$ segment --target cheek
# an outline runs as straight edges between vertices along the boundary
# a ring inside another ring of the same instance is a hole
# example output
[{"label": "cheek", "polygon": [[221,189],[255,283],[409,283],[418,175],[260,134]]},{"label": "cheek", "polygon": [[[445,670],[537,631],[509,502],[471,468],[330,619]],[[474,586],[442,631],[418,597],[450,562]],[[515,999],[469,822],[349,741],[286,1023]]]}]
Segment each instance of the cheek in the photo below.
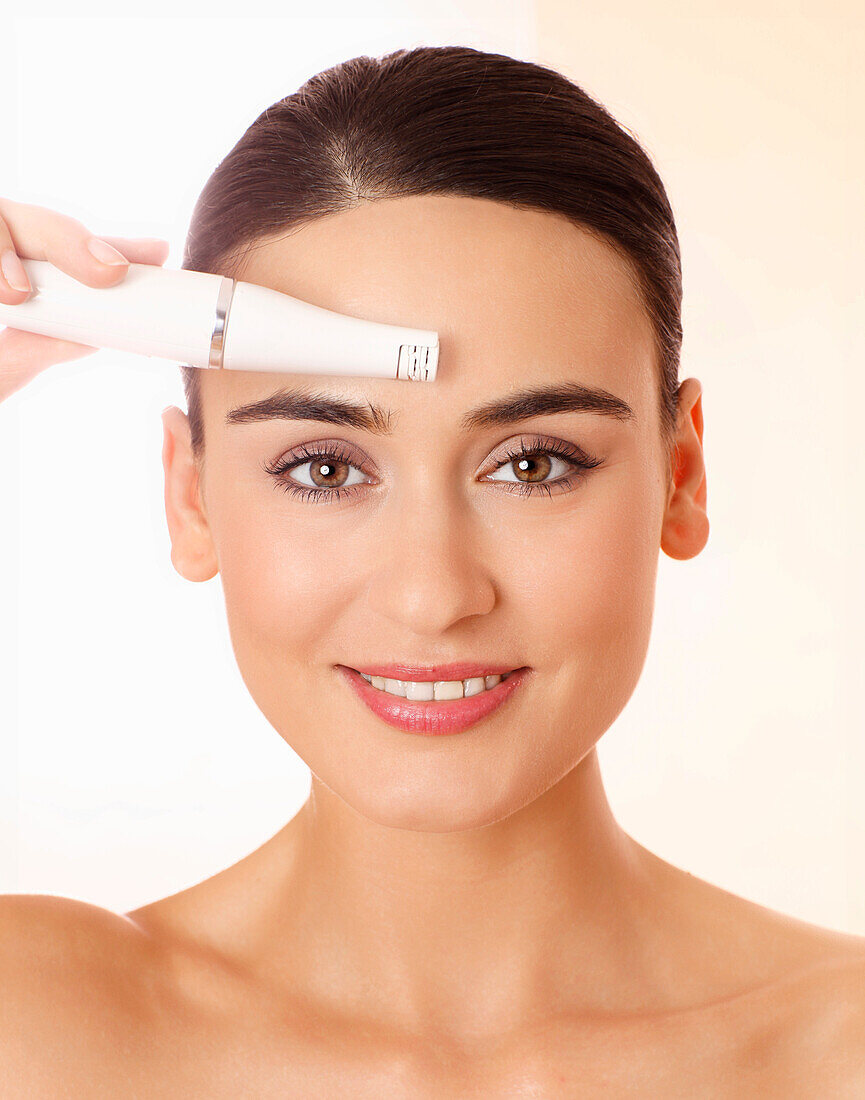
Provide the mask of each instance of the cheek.
[{"label": "cheek", "polygon": [[247,499],[228,503],[221,511],[223,521],[217,536],[220,571],[231,638],[242,674],[254,675],[257,668],[264,677],[276,674],[283,684],[290,675],[292,665],[306,666],[320,659],[319,648],[326,639],[333,619],[346,604],[348,579],[338,538],[331,543],[327,537],[328,525],[313,516],[307,517],[296,507],[283,506],[269,499],[258,509]]},{"label": "cheek", "polygon": [[523,635],[525,660],[546,671],[553,712],[574,717],[589,744],[601,736],[627,702],[641,674],[650,639],[659,548],[655,499],[650,487],[628,477],[624,464],[620,470],[610,470],[602,488],[578,501],[567,515],[550,516],[532,531],[525,530],[523,562],[534,560],[534,569],[521,571],[515,586],[525,627]]},{"label": "cheek", "polygon": [[527,605],[541,612],[551,639],[566,647],[576,634],[588,640],[616,633],[620,624],[642,620],[652,607],[658,545],[653,502],[637,483],[628,483],[623,475],[616,485],[611,477],[604,488],[576,503],[568,513],[548,516],[522,529],[519,547],[512,546],[511,560],[522,567],[513,571],[514,585]]},{"label": "cheek", "polygon": [[654,585],[659,546],[650,539],[652,531],[651,512],[635,492],[630,499],[617,494],[615,507],[600,508],[597,517],[588,516],[584,527],[577,530],[574,536],[575,545],[571,563],[573,580],[568,599],[574,622],[587,632],[587,639],[593,637],[611,644],[619,640],[622,634],[632,635],[650,614],[654,600]]}]

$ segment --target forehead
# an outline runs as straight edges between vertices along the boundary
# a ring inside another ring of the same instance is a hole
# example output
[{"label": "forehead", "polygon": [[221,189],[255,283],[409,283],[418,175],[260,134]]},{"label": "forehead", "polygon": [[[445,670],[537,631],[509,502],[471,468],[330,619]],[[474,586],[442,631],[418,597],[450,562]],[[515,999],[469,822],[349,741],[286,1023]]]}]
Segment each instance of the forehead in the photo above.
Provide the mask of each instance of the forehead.
[{"label": "forehead", "polygon": [[[608,389],[636,408],[645,408],[654,390],[652,331],[629,264],[614,248],[559,214],[518,208],[497,201],[449,195],[422,195],[370,201],[256,242],[233,275],[240,279],[267,286],[328,309],[369,320],[437,331],[440,339],[439,372],[432,388],[464,392],[469,405],[480,394],[568,379]],[[203,378],[203,391],[219,389],[205,400],[219,407],[264,396],[295,378],[335,393],[376,393],[398,406],[412,388],[412,402],[427,385],[334,376],[294,376],[222,371],[217,378]]]}]

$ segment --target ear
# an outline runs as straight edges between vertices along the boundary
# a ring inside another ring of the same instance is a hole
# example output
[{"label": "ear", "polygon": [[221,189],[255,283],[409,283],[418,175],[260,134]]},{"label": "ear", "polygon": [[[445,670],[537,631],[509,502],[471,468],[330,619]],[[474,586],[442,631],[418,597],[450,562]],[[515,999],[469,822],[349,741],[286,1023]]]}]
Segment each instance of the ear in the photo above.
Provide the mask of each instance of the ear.
[{"label": "ear", "polygon": [[171,562],[181,576],[190,581],[207,581],[218,573],[218,562],[204,508],[198,469],[193,456],[188,416],[176,406],[171,406],[162,411],[164,435],[162,457],[165,479],[165,508],[171,543]]},{"label": "ear", "polygon": [[672,457],[672,480],[661,532],[661,549],[672,559],[686,560],[696,556],[705,547],[709,534],[709,523],[706,511],[707,493],[706,478],[702,447],[703,423],[701,400],[702,388],[697,378],[688,378],[679,386],[678,426]]}]

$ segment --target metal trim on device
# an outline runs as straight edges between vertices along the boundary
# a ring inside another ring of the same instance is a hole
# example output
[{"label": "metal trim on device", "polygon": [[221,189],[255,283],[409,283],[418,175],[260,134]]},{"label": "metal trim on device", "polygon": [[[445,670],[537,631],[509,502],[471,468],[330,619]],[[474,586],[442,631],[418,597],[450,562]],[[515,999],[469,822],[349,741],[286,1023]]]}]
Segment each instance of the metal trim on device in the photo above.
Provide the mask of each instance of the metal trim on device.
[{"label": "metal trim on device", "polygon": [[228,277],[223,277],[220,285],[216,304],[214,325],[211,340],[208,367],[222,370],[226,327],[236,281]]}]

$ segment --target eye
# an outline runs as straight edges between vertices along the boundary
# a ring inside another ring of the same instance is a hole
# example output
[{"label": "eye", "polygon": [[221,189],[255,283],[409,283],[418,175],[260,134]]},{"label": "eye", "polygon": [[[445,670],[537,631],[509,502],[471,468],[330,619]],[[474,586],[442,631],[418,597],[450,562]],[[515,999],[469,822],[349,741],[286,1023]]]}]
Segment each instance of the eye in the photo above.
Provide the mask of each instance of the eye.
[{"label": "eye", "polygon": [[[290,470],[293,478],[303,486],[314,489],[325,490],[349,487],[363,482],[363,475],[359,468],[347,461],[328,455],[301,462],[286,469],[286,473]],[[352,481],[352,471],[359,475]],[[304,472],[308,466],[310,471]]]},{"label": "eye", "polygon": [[517,449],[509,449],[496,468],[495,473],[513,473],[515,477],[488,475],[484,479],[506,483],[509,489],[525,495],[538,491],[551,495],[554,489],[558,492],[567,491],[587,476],[588,472],[601,464],[601,460],[594,458],[582,449],[560,440],[549,441],[522,438]]},{"label": "eye", "polygon": [[[273,477],[275,485],[300,500],[313,503],[335,502],[358,493],[362,487],[370,483],[356,456],[339,441],[321,441],[313,444],[303,444],[273,463],[263,465],[264,471]],[[521,438],[518,450],[508,449],[491,474],[484,476],[483,481],[500,483],[508,491],[528,495],[540,492],[548,495],[573,489],[594,468],[601,465],[601,460],[595,459],[581,448],[560,440],[529,439]],[[506,476],[509,462],[514,478]]]},{"label": "eye", "polygon": [[354,461],[355,456],[347,451],[342,443],[323,441],[312,444],[304,444],[277,461],[263,466],[265,472],[273,476],[275,485],[304,501],[321,502],[338,499],[356,492],[358,487],[366,483],[365,476],[358,463]]},{"label": "eye", "polygon": [[527,452],[518,454],[515,458],[505,462],[497,468],[499,473],[510,469],[518,475],[512,479],[505,477],[501,478],[487,475],[491,480],[500,480],[505,481],[512,480],[526,484],[543,482],[551,472],[561,476],[568,473],[573,467],[573,463],[568,462],[560,457],[553,455],[551,459],[546,452],[538,451],[532,453]]}]

